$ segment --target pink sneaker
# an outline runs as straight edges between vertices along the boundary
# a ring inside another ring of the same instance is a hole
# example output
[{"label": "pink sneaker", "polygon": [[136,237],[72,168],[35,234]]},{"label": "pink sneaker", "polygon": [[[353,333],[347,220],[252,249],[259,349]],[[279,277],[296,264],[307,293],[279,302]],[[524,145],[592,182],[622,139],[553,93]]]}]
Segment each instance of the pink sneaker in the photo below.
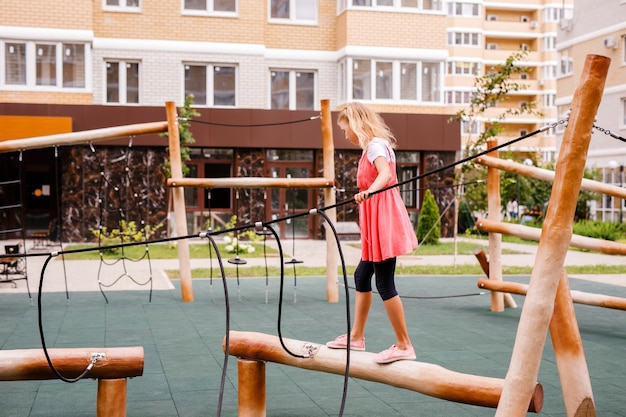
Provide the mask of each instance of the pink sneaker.
[{"label": "pink sneaker", "polygon": [[[333,349],[347,349],[347,338],[348,340],[347,334],[343,334],[334,339],[334,340],[327,343],[326,344],[327,347]],[[357,340],[351,338],[350,343],[350,349],[356,351],[365,351],[365,345],[364,338]]]},{"label": "pink sneaker", "polygon": [[399,349],[396,345],[392,345],[391,347],[379,353],[374,356],[374,361],[379,364],[386,364],[394,362],[400,360],[416,360],[415,350],[412,346],[405,350]]}]

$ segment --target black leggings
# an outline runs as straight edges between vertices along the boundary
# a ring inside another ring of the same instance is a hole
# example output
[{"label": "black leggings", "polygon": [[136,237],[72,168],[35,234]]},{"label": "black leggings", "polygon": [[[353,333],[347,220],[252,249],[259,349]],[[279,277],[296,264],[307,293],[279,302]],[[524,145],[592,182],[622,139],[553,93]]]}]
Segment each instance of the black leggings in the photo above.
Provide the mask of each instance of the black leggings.
[{"label": "black leggings", "polygon": [[371,279],[374,274],[376,275],[376,288],[383,301],[385,301],[398,295],[395,287],[395,283],[394,279],[396,263],[396,257],[379,262],[365,261],[361,260],[358,265],[355,271],[355,286],[357,291],[362,292],[372,292]]}]

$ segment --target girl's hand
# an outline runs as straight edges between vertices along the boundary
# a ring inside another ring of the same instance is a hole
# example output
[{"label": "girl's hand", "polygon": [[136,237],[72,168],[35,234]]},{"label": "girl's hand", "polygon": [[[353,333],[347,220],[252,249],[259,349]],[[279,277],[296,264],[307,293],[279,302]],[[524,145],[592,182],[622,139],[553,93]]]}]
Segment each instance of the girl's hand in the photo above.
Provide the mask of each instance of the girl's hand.
[{"label": "girl's hand", "polygon": [[354,198],[356,202],[360,204],[361,203],[365,201],[365,200],[369,198],[369,193],[368,191],[364,191],[356,194],[355,194]]}]

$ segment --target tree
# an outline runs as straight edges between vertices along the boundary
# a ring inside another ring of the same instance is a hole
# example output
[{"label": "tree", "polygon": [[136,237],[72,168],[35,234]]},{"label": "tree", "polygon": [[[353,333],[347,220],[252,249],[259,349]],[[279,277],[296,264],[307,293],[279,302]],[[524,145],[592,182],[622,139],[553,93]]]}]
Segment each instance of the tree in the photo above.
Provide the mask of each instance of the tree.
[{"label": "tree", "polygon": [[[541,115],[536,109],[536,102],[530,102],[520,107],[512,107],[504,108],[500,114],[492,118],[484,117],[487,110],[509,99],[511,93],[528,89],[527,85],[518,81],[517,75],[524,73],[530,73],[533,69],[518,64],[527,58],[528,51],[522,49],[511,54],[503,64],[493,66],[482,75],[476,77],[474,83],[475,90],[469,108],[461,110],[452,117],[450,121],[460,121],[468,134],[464,151],[465,156],[475,155],[485,149],[487,141],[498,136],[504,129],[502,122],[508,117],[524,114]],[[486,167],[477,164],[470,160],[461,167],[457,174],[460,183],[465,183],[463,190],[462,204],[470,212],[484,212],[487,208],[486,171]],[[476,138],[472,138],[471,133],[475,125],[481,120],[485,120],[483,127]],[[528,154],[520,155],[516,153],[511,159],[522,159],[527,158]],[[509,200],[503,200],[504,204]]]},{"label": "tree", "polygon": [[424,197],[417,227],[417,234],[416,232],[417,239],[420,244],[435,245],[439,243],[441,233],[440,228],[440,213],[434,197],[430,190],[426,190]]},{"label": "tree", "polygon": [[[188,95],[185,99],[184,105],[178,109],[179,129],[180,149],[183,177],[188,176],[190,169],[185,163],[191,159],[190,154],[190,148],[187,146],[196,142],[190,129],[190,125],[193,118],[200,116],[200,113],[193,109],[194,99],[194,95]],[[167,177],[171,177],[171,167],[169,157],[169,147],[166,147],[166,153],[167,155],[164,167]],[[168,133],[163,133],[162,136],[167,137]]]}]

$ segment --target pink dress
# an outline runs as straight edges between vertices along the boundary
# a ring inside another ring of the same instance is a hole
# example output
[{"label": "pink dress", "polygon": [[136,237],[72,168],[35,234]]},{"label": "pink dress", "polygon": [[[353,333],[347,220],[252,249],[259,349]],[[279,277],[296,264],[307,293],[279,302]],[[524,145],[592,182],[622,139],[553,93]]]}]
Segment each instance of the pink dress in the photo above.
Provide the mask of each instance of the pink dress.
[{"label": "pink dress", "polygon": [[[417,246],[417,240],[405,206],[401,198],[398,188],[393,188],[373,195],[359,205],[359,215],[361,234],[362,260],[378,262],[412,252]],[[364,151],[359,163],[357,175],[357,185],[360,191],[365,191],[374,181],[378,174],[376,167],[367,159],[367,151]],[[397,184],[396,165],[391,156],[393,151],[386,145],[392,177],[387,186]]]}]

